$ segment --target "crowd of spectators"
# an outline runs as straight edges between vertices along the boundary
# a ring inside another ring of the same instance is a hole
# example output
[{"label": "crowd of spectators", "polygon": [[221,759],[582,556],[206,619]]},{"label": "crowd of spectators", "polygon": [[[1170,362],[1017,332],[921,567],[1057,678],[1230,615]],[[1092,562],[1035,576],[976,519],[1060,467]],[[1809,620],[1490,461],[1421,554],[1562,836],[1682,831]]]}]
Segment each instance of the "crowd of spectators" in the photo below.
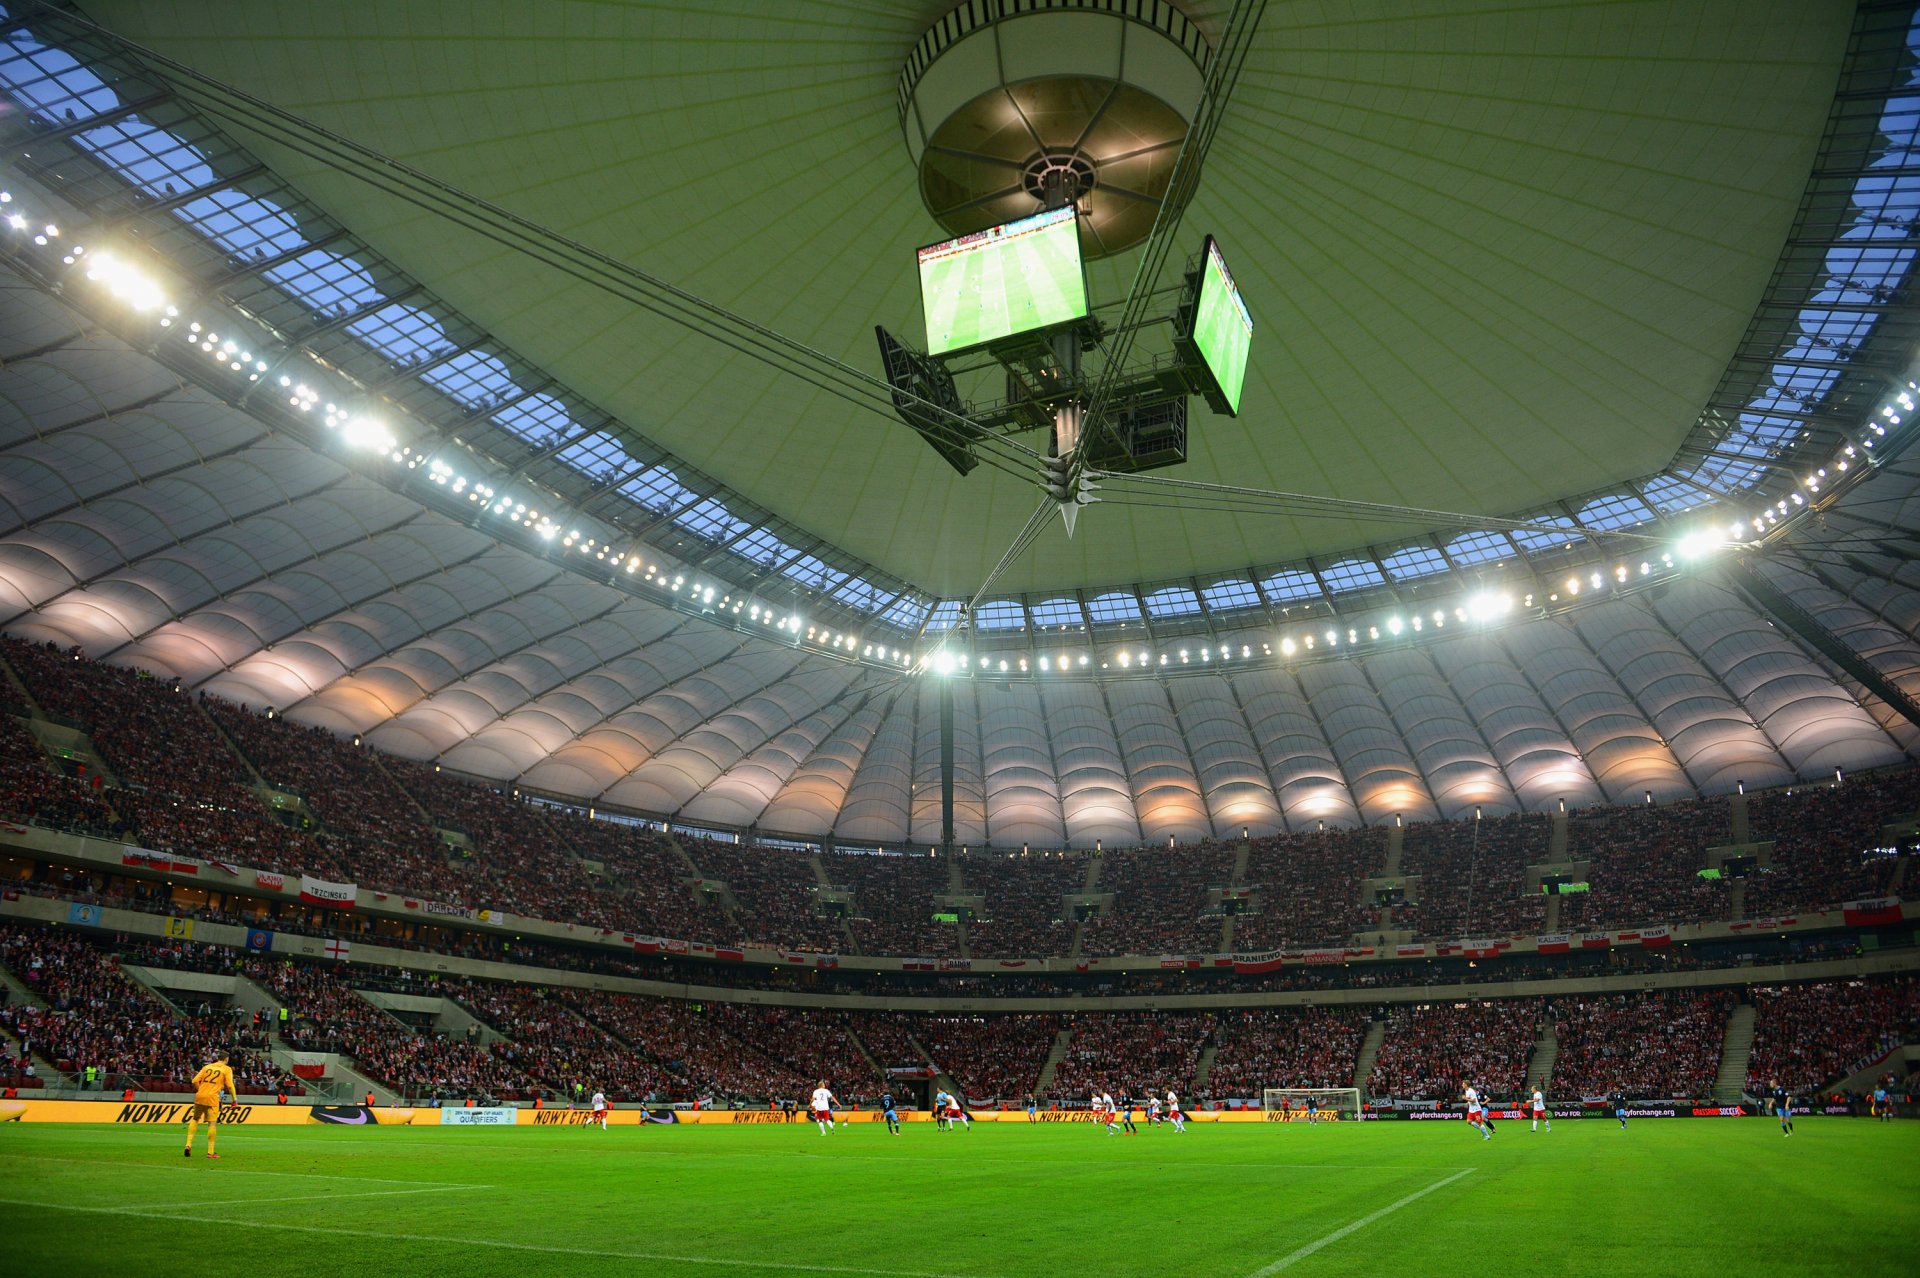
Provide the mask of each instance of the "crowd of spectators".
[{"label": "crowd of spectators", "polygon": [[1063,905],[1063,897],[1083,890],[1088,858],[1079,854],[1020,856],[984,853],[962,858],[961,869],[966,891],[983,896],[985,915],[967,926],[967,944],[972,955],[1021,956],[1066,954],[1071,948],[1075,924]]},{"label": "crowd of spectators", "polygon": [[844,921],[820,913],[819,882],[807,852],[710,839],[686,838],[681,845],[706,878],[724,880],[739,906],[741,934],[719,938],[741,944],[757,943],[777,947],[837,953],[847,945]]},{"label": "crowd of spectators", "polygon": [[1755,1009],[1754,1038],[1748,1064],[1747,1093],[1760,1096],[1775,1079],[1797,1095],[1808,1095],[1870,1064],[1898,1044],[1920,1040],[1920,978],[1905,976],[1898,978],[1810,984],[1752,990],[1751,999]]},{"label": "crowd of spectators", "polygon": [[237,1085],[246,1093],[274,1092],[281,1076],[266,1053],[264,1036],[223,1009],[206,1008],[203,1014],[177,1012],[119,971],[119,960],[76,934],[0,923],[0,960],[43,1006],[12,1003],[0,1008],[0,1021],[20,1043],[19,1060],[38,1055],[80,1083],[92,1068],[96,1087],[131,1086],[139,1090],[182,1090],[217,1051],[229,1051]]},{"label": "crowd of spectators", "polygon": [[470,879],[456,903],[505,911],[522,916],[608,927],[633,924],[629,902],[595,880],[562,840],[541,809],[503,790],[450,778],[429,766],[387,756],[380,763],[437,825],[464,835],[468,844],[457,849],[457,865]]},{"label": "crowd of spectators", "polygon": [[821,855],[831,885],[853,892],[851,927],[861,953],[947,957],[958,953],[959,929],[954,923],[934,923],[935,895],[948,893],[951,860],[924,855],[867,855],[841,853]]},{"label": "crowd of spectators", "polygon": [[1353,1087],[1359,1053],[1369,1025],[1369,1012],[1362,1007],[1303,1007],[1237,1011],[1218,1015],[1214,1039],[1217,1051],[1208,1078],[1207,1093],[1214,1098],[1259,1099],[1266,1088]]},{"label": "crowd of spectators", "polygon": [[929,1066],[927,1055],[914,1043],[918,1020],[903,1013],[856,1011],[847,1013],[848,1023],[881,1069],[915,1069]]},{"label": "crowd of spectators", "polygon": [[486,1096],[509,1098],[531,1093],[526,1077],[487,1051],[474,1037],[412,1027],[358,995],[345,973],[320,965],[251,957],[243,966],[243,974],[271,993],[293,1013],[281,1040],[288,1046],[301,1051],[338,1053],[348,1057],[356,1070],[403,1096],[423,1099]]},{"label": "crowd of spectators", "polygon": [[1694,799],[1658,806],[1589,809],[1568,818],[1567,860],[1588,863],[1589,892],[1560,896],[1559,930],[1568,932],[1671,920],[1725,920],[1729,915],[1730,895],[1726,880],[1701,879],[1699,871],[1707,865],[1706,849],[1731,840],[1726,799]]},{"label": "crowd of spectators", "polygon": [[601,864],[607,877],[620,885],[628,930],[682,939],[714,939],[732,935],[725,912],[716,899],[692,891],[694,872],[663,832],[633,822],[595,819],[583,814],[550,807],[543,813],[562,841],[586,861]]},{"label": "crowd of spectators", "polygon": [[1765,869],[1747,880],[1744,909],[1747,917],[1777,916],[1848,900],[1884,896],[1899,860],[1879,854],[1877,849],[1887,841],[1881,828],[1888,823],[1909,821],[1920,814],[1920,768],[1848,777],[1839,784],[1799,786],[1749,797],[1750,840],[1774,843]]},{"label": "crowd of spectators", "polygon": [[1411,926],[1419,938],[1428,939],[1536,934],[1544,929],[1545,898],[1527,889],[1527,867],[1547,861],[1551,838],[1551,820],[1543,814],[1519,813],[1494,818],[1416,823],[1405,830],[1401,865],[1406,874],[1420,876],[1412,907],[1395,910],[1395,926]]},{"label": "crowd of spectators", "polygon": [[0,818],[110,837],[126,829],[125,823],[104,799],[101,775],[80,765],[72,775],[58,769],[23,725],[10,713],[0,712]]},{"label": "crowd of spectators", "polygon": [[1234,948],[1245,951],[1293,947],[1319,947],[1348,944],[1353,934],[1379,925],[1380,913],[1363,901],[1362,881],[1381,874],[1385,861],[1389,832],[1380,826],[1359,829],[1278,834],[1251,839],[1246,878],[1258,895],[1259,912],[1237,916],[1234,926]]},{"label": "crowd of spectators", "polygon": [[446,848],[418,806],[397,785],[371,752],[349,744],[323,729],[303,727],[281,717],[270,718],[216,698],[206,698],[205,708],[270,786],[299,796],[326,830],[340,841],[342,876],[370,888],[457,902],[467,889],[450,866]]},{"label": "crowd of spectators", "polygon": [[1114,894],[1112,910],[1087,921],[1082,927],[1081,952],[1092,955],[1172,953],[1210,953],[1219,950],[1222,920],[1218,913],[1204,914],[1207,887],[1228,887],[1236,852],[1230,847],[1203,844],[1109,852],[1102,857],[1098,891]]},{"label": "crowd of spectators", "polygon": [[1048,1096],[1075,1101],[1098,1090],[1118,1096],[1124,1091],[1135,1095],[1172,1090],[1188,1095],[1200,1055],[1216,1024],[1212,1013],[1117,1012],[1102,1014],[1077,1014],[1070,1018],[1072,1037],[1049,1085]]},{"label": "crowd of spectators", "polygon": [[1550,1010],[1558,1045],[1550,1088],[1561,1096],[1602,1097],[1624,1094],[1637,1099],[1711,1097],[1724,1044],[1726,1022],[1735,1000],[1731,991],[1656,991],[1630,994],[1572,996],[1555,1000]]},{"label": "crowd of spectators", "polygon": [[1469,1083],[1485,1095],[1506,1098],[1520,1094],[1537,1040],[1543,1005],[1538,997],[1454,1003],[1391,1006],[1381,1046],[1365,1087],[1370,1096],[1407,1100],[1455,1100]]},{"label": "crowd of spectators", "polygon": [[[821,896],[814,855],[788,848],[696,838],[683,845],[701,875],[725,881],[738,912],[692,889],[694,872],[668,835],[639,823],[595,820],[349,744],[331,734],[181,691],[178,682],[86,660],[72,651],[0,637],[0,653],[44,711],[81,728],[119,779],[117,787],[47,755],[14,716],[32,708],[0,678],[0,817],[116,836],[155,850],[290,874],[305,873],[462,906],[644,934],[823,951],[1021,957],[1069,953],[1077,928],[1062,900],[1083,890],[1090,862],[1088,853],[978,854],[958,860],[962,890],[984,898],[983,915],[962,929],[932,922],[933,898],[951,887],[952,864],[940,857],[816,854],[830,885],[852,890],[851,917],[838,918]],[[1881,826],[1920,810],[1920,768],[1751,796],[1752,838],[1774,843],[1766,868],[1747,882],[1745,912],[1753,918],[1884,893],[1902,860],[1883,854]],[[1568,856],[1591,864],[1592,892],[1559,898],[1561,930],[1726,917],[1727,888],[1697,878],[1705,847],[1730,836],[1724,798],[1582,813],[1570,818]],[[1546,898],[1525,888],[1525,867],[1547,860],[1551,822],[1539,814],[1408,826],[1401,869],[1419,877],[1414,903],[1392,919],[1431,939],[1541,931]],[[1258,908],[1234,921],[1237,949],[1335,946],[1382,923],[1362,888],[1384,865],[1387,829],[1264,836],[1251,842],[1243,888],[1257,893]],[[1106,852],[1095,890],[1113,894],[1113,908],[1079,927],[1083,953],[1211,953],[1221,935],[1206,889],[1231,877],[1232,848],[1208,846]],[[267,806],[247,764],[270,784],[301,794],[315,821]]]},{"label": "crowd of spectators", "polygon": [[993,1015],[969,1014],[928,1014],[914,1018],[915,1034],[939,1068],[971,1105],[983,1106],[996,1102],[1016,1102],[1033,1095],[1044,1065],[1060,1029],[1060,1020],[1055,1014],[1033,1013]]},{"label": "crowd of spectators", "polygon": [[529,1078],[548,1095],[567,1098],[599,1090],[615,1101],[640,1101],[652,1094],[666,1092],[672,1081],[661,1065],[580,1016],[558,996],[540,988],[480,981],[442,982],[441,994],[455,999],[480,1020],[505,1036],[489,1046],[495,1060]]}]

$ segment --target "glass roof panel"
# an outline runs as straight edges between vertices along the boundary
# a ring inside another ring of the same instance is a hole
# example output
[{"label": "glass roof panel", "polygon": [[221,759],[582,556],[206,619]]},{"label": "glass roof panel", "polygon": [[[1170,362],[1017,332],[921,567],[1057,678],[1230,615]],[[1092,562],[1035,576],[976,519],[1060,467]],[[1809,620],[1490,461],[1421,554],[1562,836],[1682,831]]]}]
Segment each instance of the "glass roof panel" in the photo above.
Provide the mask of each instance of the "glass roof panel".
[{"label": "glass roof panel", "polygon": [[1078,599],[1070,597],[1056,597],[1036,602],[1029,607],[1032,618],[1036,626],[1051,627],[1061,626],[1078,627],[1086,624]]},{"label": "glass roof panel", "polygon": [[[550,446],[577,428],[563,402],[548,394],[540,393],[528,396],[507,406],[492,416],[494,422],[524,440],[542,447]],[[570,458],[568,463],[579,465]],[[603,434],[598,439],[609,438]]]},{"label": "glass roof panel", "polygon": [[1087,612],[1092,621],[1097,624],[1136,622],[1141,620],[1138,602],[1132,593],[1122,591],[1103,594],[1089,600],[1087,604]]},{"label": "glass roof panel", "polygon": [[1394,581],[1405,581],[1447,572],[1451,569],[1445,557],[1434,547],[1422,543],[1403,548],[1381,558],[1381,565]]},{"label": "glass roof panel", "polygon": [[421,378],[467,408],[493,407],[523,394],[523,388],[516,384],[510,371],[501,359],[477,350],[467,350],[422,371]]},{"label": "glass roof panel", "polygon": [[1149,616],[1156,617],[1188,616],[1198,614],[1201,610],[1201,604],[1194,591],[1190,587],[1177,585],[1160,588],[1142,598]]},{"label": "glass roof panel", "polygon": [[1250,580],[1233,578],[1215,582],[1202,588],[1201,595],[1210,609],[1217,611],[1229,611],[1239,609],[1261,607],[1262,601],[1257,590]]},{"label": "glass roof panel", "polygon": [[1263,591],[1270,600],[1284,605],[1323,599],[1324,593],[1317,577],[1310,571],[1290,569],[1280,571],[1265,579],[1261,584]]},{"label": "glass roof panel", "polygon": [[1336,593],[1344,593],[1385,585],[1385,580],[1378,566],[1370,560],[1360,559],[1347,559],[1320,569],[1320,576],[1328,588]]},{"label": "glass roof panel", "polygon": [[1493,531],[1474,531],[1457,536],[1446,544],[1445,552],[1455,563],[1463,566],[1491,562],[1513,557],[1516,552],[1504,533]]},{"label": "glass roof panel", "polygon": [[1003,599],[983,602],[977,609],[975,615],[975,626],[982,630],[1009,630],[1024,627],[1026,619],[1024,608],[1018,600]]}]

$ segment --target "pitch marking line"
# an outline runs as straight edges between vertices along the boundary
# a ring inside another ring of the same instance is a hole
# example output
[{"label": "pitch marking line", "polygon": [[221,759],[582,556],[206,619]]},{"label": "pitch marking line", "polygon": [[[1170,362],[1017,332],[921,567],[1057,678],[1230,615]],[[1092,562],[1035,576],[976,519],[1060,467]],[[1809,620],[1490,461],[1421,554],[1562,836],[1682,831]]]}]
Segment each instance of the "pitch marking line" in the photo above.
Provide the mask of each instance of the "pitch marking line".
[{"label": "pitch marking line", "polygon": [[1476,1168],[1466,1168],[1412,1193],[1376,1211],[1299,1248],[1285,1256],[1255,1271],[1249,1278],[1268,1278],[1287,1269],[1299,1261],[1400,1209],[1473,1173]]},{"label": "pitch marking line", "polygon": [[387,1190],[360,1192],[330,1192],[318,1194],[215,1200],[190,1200],[174,1203],[142,1203],[144,1209],[157,1211],[162,1209],[238,1205],[274,1205],[321,1200],[359,1199],[379,1197],[455,1192],[470,1189],[474,1190],[491,1189],[496,1187],[477,1185],[437,1185],[413,1189]]},{"label": "pitch marking line", "polygon": [[[982,1278],[978,1276],[826,1264],[692,1256],[666,1253],[579,1248],[453,1236],[430,1235],[260,1221],[223,1219],[206,1222],[226,1227],[251,1228],[347,1237],[409,1241],[464,1247],[487,1247],[520,1252],[693,1265],[735,1269],[769,1269],[808,1273],[866,1275],[875,1278]],[[101,1207],[0,1198],[0,1205],[29,1208],[154,1219],[177,1225],[183,1223],[177,1213],[128,1208]]]},{"label": "pitch marking line", "polygon": [[[475,1188],[479,1186],[456,1182],[428,1182],[390,1178],[348,1176],[320,1173],[272,1171],[231,1168],[223,1168],[217,1173],[223,1177],[244,1175],[307,1179],[325,1179],[359,1183],[373,1183],[412,1186],[428,1185],[450,1189]],[[187,1174],[199,1174],[195,1168],[182,1166],[170,1161],[151,1165],[104,1159],[77,1158],[41,1155],[9,1155],[9,1159],[20,1161],[48,1162],[110,1168],[115,1170],[144,1172],[159,1171]]]}]

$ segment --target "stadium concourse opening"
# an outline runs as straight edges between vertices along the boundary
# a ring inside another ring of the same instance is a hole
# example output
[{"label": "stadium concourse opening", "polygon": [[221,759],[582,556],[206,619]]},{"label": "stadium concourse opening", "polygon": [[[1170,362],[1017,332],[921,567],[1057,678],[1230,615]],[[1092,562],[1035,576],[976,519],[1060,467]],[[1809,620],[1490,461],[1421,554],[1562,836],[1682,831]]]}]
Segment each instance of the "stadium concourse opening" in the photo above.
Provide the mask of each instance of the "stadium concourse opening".
[{"label": "stadium concourse opening", "polygon": [[1920,602],[1911,444],[1920,410],[1920,5],[1913,0],[1484,3],[1467,15],[1374,0],[1319,6],[1146,0],[251,6],[9,0],[0,14],[0,1200],[15,1268],[36,1274],[584,1271],[972,1278],[1402,1274],[1912,1274],[1920,1171]]}]

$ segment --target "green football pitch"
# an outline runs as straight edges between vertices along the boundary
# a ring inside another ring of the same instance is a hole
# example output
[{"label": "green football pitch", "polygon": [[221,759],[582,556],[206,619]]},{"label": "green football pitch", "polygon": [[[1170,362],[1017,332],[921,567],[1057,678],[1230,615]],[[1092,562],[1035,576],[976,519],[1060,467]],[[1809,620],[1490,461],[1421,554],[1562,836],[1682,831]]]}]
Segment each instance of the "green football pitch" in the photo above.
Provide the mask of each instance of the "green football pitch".
[{"label": "green football pitch", "polygon": [[175,1130],[14,1124],[0,1129],[0,1209],[9,1268],[17,1274],[514,1274],[567,1272],[711,1275],[1183,1275],[1252,1278],[1256,1275],[1687,1275],[1911,1275],[1920,1269],[1920,1123],[1806,1119],[1790,1139],[1765,1119],[1715,1121],[1563,1122],[1549,1135],[1509,1121],[1486,1143],[1457,1123],[1330,1126],[1205,1126],[1116,1138],[1088,1125],[983,1124],[951,1134],[915,1124],[898,1138],[865,1123],[823,1137],[812,1125],[587,1129],[231,1128],[221,1137],[221,1161],[183,1160]]}]

